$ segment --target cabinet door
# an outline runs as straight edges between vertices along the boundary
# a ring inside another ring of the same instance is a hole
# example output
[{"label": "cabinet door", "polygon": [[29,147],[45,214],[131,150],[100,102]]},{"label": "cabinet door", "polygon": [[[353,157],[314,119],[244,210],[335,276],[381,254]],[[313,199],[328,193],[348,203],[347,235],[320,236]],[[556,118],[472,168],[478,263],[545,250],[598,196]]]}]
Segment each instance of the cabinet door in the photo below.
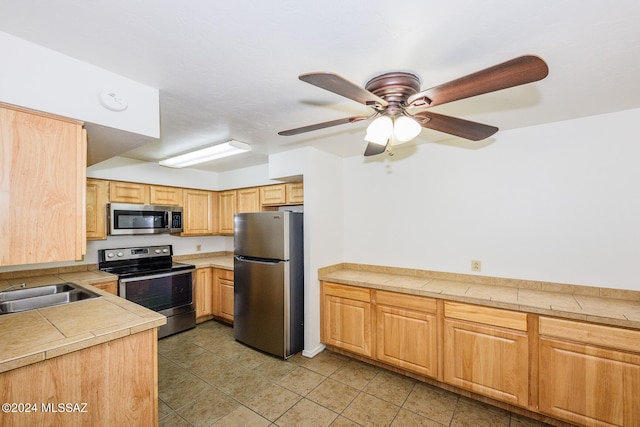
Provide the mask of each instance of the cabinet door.
[{"label": "cabinet door", "polygon": [[286,189],[285,184],[275,184],[277,185],[272,185],[260,187],[260,197],[262,205],[286,205]]},{"label": "cabinet door", "polygon": [[236,211],[236,193],[235,189],[230,191],[224,191],[219,193],[218,205],[219,207],[219,232],[222,234],[233,234],[234,230],[234,215]]},{"label": "cabinet door", "polygon": [[86,191],[86,136],[81,123],[23,109],[0,105],[0,240],[0,266],[79,260],[85,252],[86,239],[85,195]]},{"label": "cabinet door", "polygon": [[254,187],[252,188],[246,188],[237,190],[237,213],[256,212],[261,212],[260,197],[260,192],[258,187]]},{"label": "cabinet door", "polygon": [[[445,303],[445,316],[461,313],[461,318],[474,313],[483,323],[448,318],[444,320],[444,349],[443,373],[444,381],[456,386],[506,402],[522,406],[528,406],[529,372],[528,336],[526,331],[526,314],[462,304]],[[512,314],[525,316],[521,330],[509,329],[499,326],[488,325],[490,318],[501,323],[506,317],[508,325],[512,323],[509,318]]]},{"label": "cabinet door", "polygon": [[212,295],[213,290],[212,281],[212,268],[200,268],[196,270],[195,289],[196,322],[199,323],[209,319],[213,313],[212,308],[212,304],[213,300]]},{"label": "cabinet door", "polygon": [[376,353],[377,359],[392,365],[431,377],[437,377],[437,366],[438,358],[436,300],[386,292],[376,291],[376,317],[377,327],[376,334],[377,340]]},{"label": "cabinet door", "polygon": [[108,181],[96,179],[87,179],[86,190],[86,238],[89,240],[103,240],[107,238],[106,233],[106,206],[108,194]]},{"label": "cabinet door", "polygon": [[214,269],[214,293],[213,314],[221,318],[232,322],[234,318],[234,272],[229,270],[221,269]]},{"label": "cabinet door", "polygon": [[139,204],[149,204],[149,185],[145,184],[114,181],[109,182],[109,198],[110,202]]},{"label": "cabinet door", "polygon": [[588,426],[640,426],[640,355],[638,351],[640,344],[640,333],[636,331],[593,324],[540,317],[539,364],[539,407],[541,412],[576,424]]},{"label": "cabinet door", "polygon": [[189,189],[183,189],[183,231],[182,235],[200,235],[213,234],[215,230],[212,212],[213,206],[214,193],[210,191]]},{"label": "cabinet door", "polygon": [[162,186],[152,185],[149,188],[149,199],[151,204],[159,205],[174,206],[182,206],[182,188]]},{"label": "cabinet door", "polygon": [[370,290],[351,286],[345,286],[329,283],[322,283],[321,316],[321,341],[327,344],[335,346],[348,351],[370,357],[373,353],[372,344],[372,326]]},{"label": "cabinet door", "polygon": [[304,200],[303,183],[301,182],[297,182],[293,183],[286,183],[286,198],[287,204],[303,204]]},{"label": "cabinet door", "polygon": [[97,288],[106,292],[108,292],[115,295],[118,295],[117,285],[118,281],[109,281],[111,282],[107,282],[91,285]]}]

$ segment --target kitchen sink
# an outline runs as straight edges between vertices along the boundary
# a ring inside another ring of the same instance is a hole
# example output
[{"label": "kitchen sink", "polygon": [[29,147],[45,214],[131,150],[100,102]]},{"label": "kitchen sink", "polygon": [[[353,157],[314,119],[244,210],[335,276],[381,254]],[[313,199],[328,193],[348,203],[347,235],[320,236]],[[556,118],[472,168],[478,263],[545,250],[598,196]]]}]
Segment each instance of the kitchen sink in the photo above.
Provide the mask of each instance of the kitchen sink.
[{"label": "kitchen sink", "polygon": [[0,292],[0,302],[10,301],[34,297],[55,294],[62,292],[67,292],[76,289],[72,285],[65,283],[50,285],[13,290],[4,292]]},{"label": "kitchen sink", "polygon": [[0,315],[42,308],[75,302],[100,297],[100,295],[78,285],[68,283],[49,285],[10,291],[0,292]]}]

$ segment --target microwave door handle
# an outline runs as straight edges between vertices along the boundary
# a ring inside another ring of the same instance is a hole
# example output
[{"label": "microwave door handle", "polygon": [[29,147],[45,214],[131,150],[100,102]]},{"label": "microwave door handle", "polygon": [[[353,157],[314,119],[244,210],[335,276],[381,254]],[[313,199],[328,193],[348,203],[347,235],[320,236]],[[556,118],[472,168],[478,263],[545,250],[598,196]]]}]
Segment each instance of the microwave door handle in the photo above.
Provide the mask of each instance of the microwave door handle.
[{"label": "microwave door handle", "polygon": [[165,210],[164,213],[164,221],[165,227],[163,228],[169,229],[171,228],[170,217],[170,212]]}]

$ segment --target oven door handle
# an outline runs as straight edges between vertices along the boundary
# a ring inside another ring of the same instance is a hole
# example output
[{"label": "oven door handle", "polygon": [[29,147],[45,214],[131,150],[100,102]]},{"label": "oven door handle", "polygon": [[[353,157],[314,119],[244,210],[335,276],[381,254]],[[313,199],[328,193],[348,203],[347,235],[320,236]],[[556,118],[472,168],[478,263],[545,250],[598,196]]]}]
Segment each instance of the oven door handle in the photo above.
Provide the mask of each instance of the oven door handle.
[{"label": "oven door handle", "polygon": [[195,271],[195,267],[194,269],[190,269],[177,271],[173,272],[167,272],[142,276],[138,276],[125,278],[118,280],[122,283],[125,283],[133,281],[139,281],[157,278],[173,276],[196,272]]}]

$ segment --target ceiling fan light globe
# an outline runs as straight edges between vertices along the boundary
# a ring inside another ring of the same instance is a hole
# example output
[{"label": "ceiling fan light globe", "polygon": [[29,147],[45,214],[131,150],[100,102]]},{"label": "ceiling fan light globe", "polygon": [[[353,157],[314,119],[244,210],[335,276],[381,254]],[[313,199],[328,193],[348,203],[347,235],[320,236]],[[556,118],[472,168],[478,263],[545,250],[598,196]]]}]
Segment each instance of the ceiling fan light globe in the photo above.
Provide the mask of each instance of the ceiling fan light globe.
[{"label": "ceiling fan light globe", "polygon": [[397,142],[402,143],[410,141],[419,135],[421,131],[422,127],[417,121],[409,117],[405,116],[401,116],[395,119],[393,127],[394,138]]},{"label": "ceiling fan light globe", "polygon": [[386,145],[387,142],[392,135],[393,131],[393,123],[392,119],[388,116],[380,116],[371,122],[367,128],[366,136],[364,137],[365,141],[374,143],[382,145]]}]

